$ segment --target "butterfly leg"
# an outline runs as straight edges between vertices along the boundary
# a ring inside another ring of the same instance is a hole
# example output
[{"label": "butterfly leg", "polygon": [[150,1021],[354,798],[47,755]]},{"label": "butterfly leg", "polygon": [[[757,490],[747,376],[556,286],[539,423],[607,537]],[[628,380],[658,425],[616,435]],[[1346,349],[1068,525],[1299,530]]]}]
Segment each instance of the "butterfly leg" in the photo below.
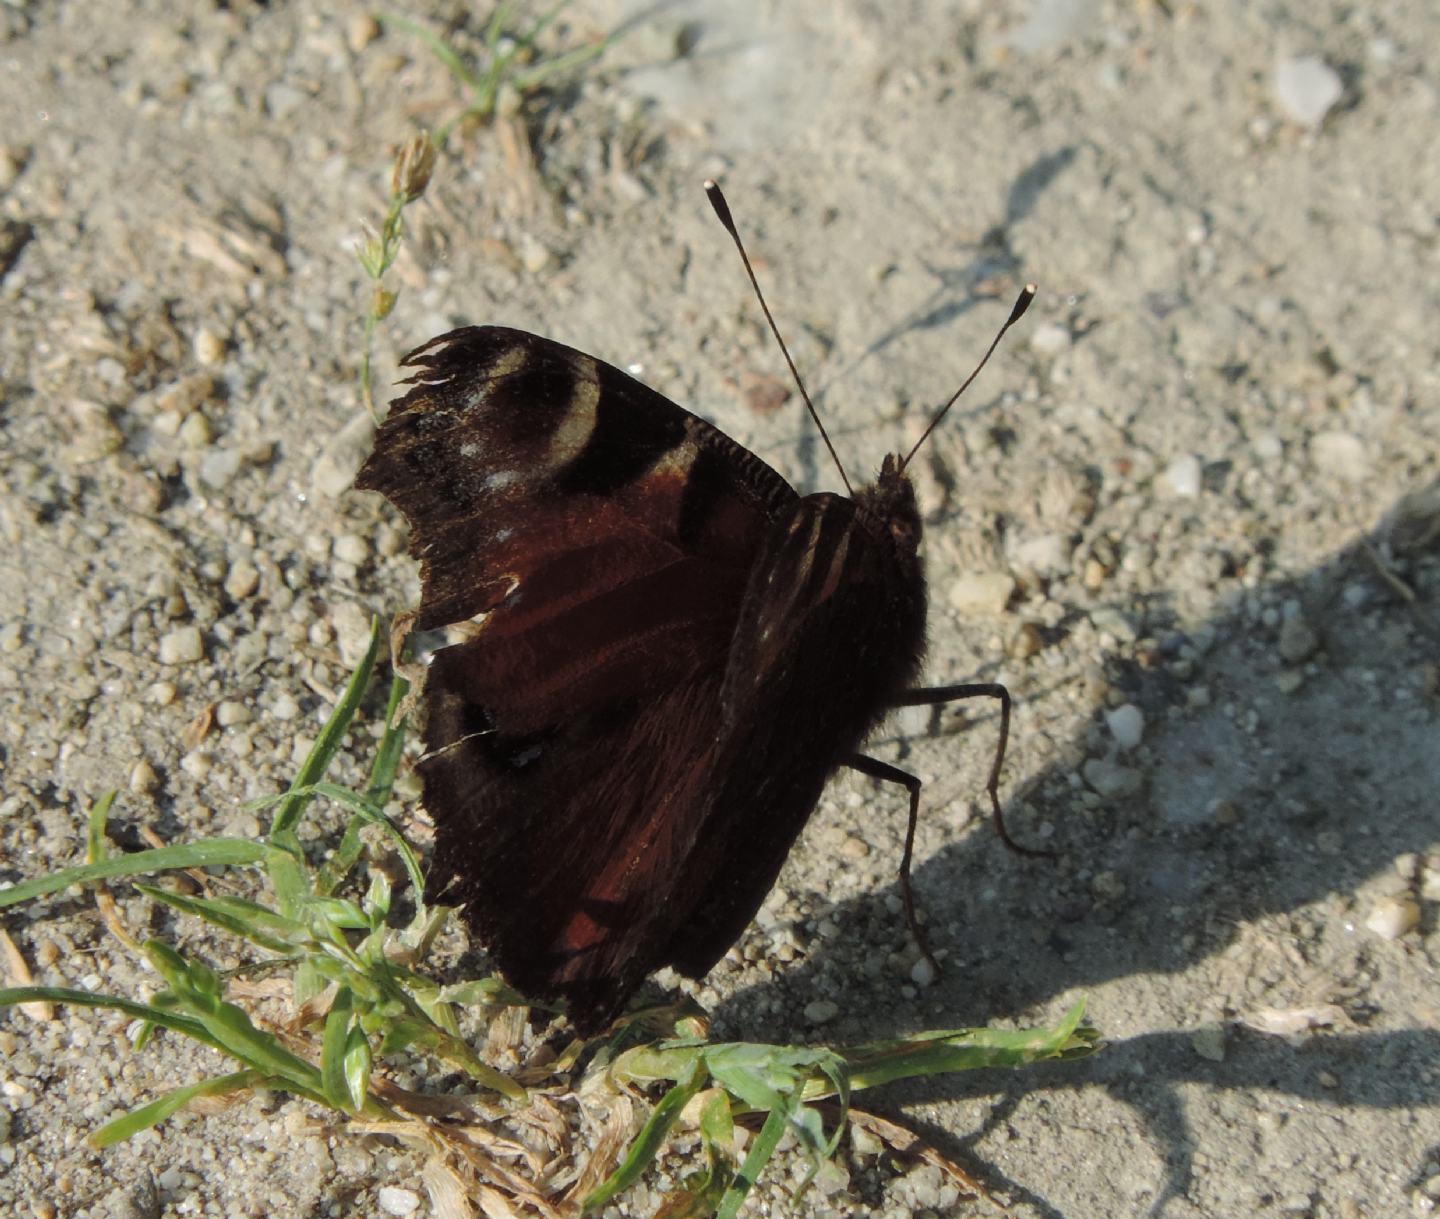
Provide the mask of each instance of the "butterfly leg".
[{"label": "butterfly leg", "polygon": [[909,795],[909,816],[900,869],[900,882],[907,924],[912,935],[925,958],[938,973],[939,965],[918,922],[911,883],[910,869],[922,782],[918,777],[880,760],[859,754],[852,754],[843,759],[843,765],[881,781],[897,783],[907,788]]},{"label": "butterfly leg", "polygon": [[986,785],[997,833],[1008,848],[1021,855],[1038,858],[1053,858],[1053,852],[1023,846],[1012,838],[1005,825],[998,795],[999,778],[1007,748],[1012,704],[1012,699],[1007,687],[999,683],[965,683],[947,686],[922,688],[906,692],[895,701],[895,706],[934,705],[975,698],[994,698],[1000,702],[1000,723],[997,743]]},{"label": "butterfly leg", "polygon": [[[1012,839],[1005,826],[998,796],[999,779],[1008,742],[1012,700],[1007,687],[998,683],[966,683],[908,691],[895,701],[896,706],[934,705],[974,698],[994,698],[1000,702],[999,735],[986,786],[997,831],[1005,844],[1019,854],[1035,857],[1049,857],[1051,853],[1022,846]],[[843,764],[878,780],[899,783],[909,792],[909,814],[900,872],[900,882],[908,926],[926,959],[938,969],[938,965],[921,930],[916,916],[910,873],[922,783],[916,776],[884,762],[856,753],[845,758]]]}]

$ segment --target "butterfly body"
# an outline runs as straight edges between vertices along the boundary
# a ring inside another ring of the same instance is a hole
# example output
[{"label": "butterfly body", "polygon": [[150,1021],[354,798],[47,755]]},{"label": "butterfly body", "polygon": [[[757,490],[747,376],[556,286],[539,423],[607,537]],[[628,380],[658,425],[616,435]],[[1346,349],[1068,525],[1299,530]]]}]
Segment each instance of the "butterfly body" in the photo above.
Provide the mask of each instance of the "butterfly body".
[{"label": "butterfly body", "polygon": [[924,646],[925,589],[918,549],[922,526],[900,458],[888,457],[876,482],[855,495],[798,495],[775,470],[721,432],[613,367],[553,341],[502,327],[470,327],[436,338],[406,358],[418,372],[384,424],[356,486],[383,492],[408,516],[424,585],[417,625],[430,629],[485,616],[470,638],[436,653],[426,680],[425,803],[437,825],[433,880],[445,884],[509,981],[535,998],[563,998],[580,1028],[594,1027],[615,1013],[648,973],[667,963],[695,977],[712,967],[756,913],[834,769],[848,759],[917,675]]}]

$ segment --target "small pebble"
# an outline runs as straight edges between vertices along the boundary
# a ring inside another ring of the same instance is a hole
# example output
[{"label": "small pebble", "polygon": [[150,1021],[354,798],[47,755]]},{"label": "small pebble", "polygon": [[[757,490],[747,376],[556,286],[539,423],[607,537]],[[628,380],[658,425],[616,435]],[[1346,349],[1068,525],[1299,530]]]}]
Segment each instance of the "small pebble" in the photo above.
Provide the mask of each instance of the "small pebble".
[{"label": "small pebble", "polygon": [[1072,344],[1072,339],[1068,328],[1056,322],[1046,322],[1036,327],[1031,335],[1030,342],[1031,349],[1043,356],[1054,357],[1068,350]]},{"label": "small pebble", "polygon": [[1223,1062],[1226,1056],[1226,1036],[1224,1027],[1218,1023],[1197,1028],[1191,1035],[1191,1046],[1198,1055],[1210,1061]]},{"label": "small pebble", "polygon": [[131,791],[136,794],[143,795],[148,795],[158,788],[160,781],[159,776],[152,765],[146,760],[142,758],[134,764],[130,772],[128,783]]},{"label": "small pebble", "polygon": [[359,566],[369,558],[369,547],[363,538],[354,533],[346,532],[336,536],[332,546],[332,552],[337,559]]},{"label": "small pebble", "polygon": [[818,1025],[827,1023],[835,1018],[839,1012],[839,1006],[834,1001],[822,999],[813,1001],[805,1006],[803,1014],[808,1024]]},{"label": "small pebble", "polygon": [[1320,645],[1320,638],[1305,618],[1297,613],[1286,617],[1282,622],[1276,651],[1287,664],[1298,664],[1312,655]]},{"label": "small pebble", "polygon": [[373,447],[374,425],[368,414],[362,412],[343,427],[330,442],[312,467],[310,484],[315,493],[333,499],[349,490],[361,465]]},{"label": "small pebble", "polygon": [[1121,749],[1127,751],[1139,745],[1143,737],[1144,729],[1144,716],[1140,709],[1134,705],[1128,703],[1105,712],[1105,719],[1112,736]]},{"label": "small pebble", "polygon": [[201,327],[195,334],[192,344],[193,353],[198,363],[209,366],[218,364],[224,359],[226,348],[225,341],[208,328]]},{"label": "small pebble", "polygon": [[170,665],[194,663],[203,659],[205,655],[204,641],[200,629],[193,624],[175,629],[162,637],[159,643],[158,656],[160,663]]},{"label": "small pebble", "polygon": [[936,978],[936,972],[934,967],[927,958],[922,956],[911,968],[909,974],[911,981],[921,988],[931,986]]},{"label": "small pebble", "polygon": [[1023,622],[1007,643],[1006,654],[1013,659],[1024,660],[1036,655],[1043,648],[1043,635],[1035,623]]},{"label": "small pebble", "polygon": [[388,1214],[403,1218],[415,1213],[420,1208],[421,1200],[416,1193],[410,1190],[392,1186],[383,1186],[377,1192],[377,1202],[381,1209]]},{"label": "small pebble", "polygon": [[1199,458],[1192,454],[1184,454],[1174,458],[1161,475],[1162,482],[1172,495],[1183,497],[1193,497],[1199,494],[1201,488],[1202,470]]},{"label": "small pebble", "polygon": [[1320,473],[1333,475],[1354,484],[1362,484],[1371,474],[1371,465],[1362,442],[1353,434],[1335,431],[1318,433],[1310,442],[1310,456],[1313,464]]},{"label": "small pebble", "polygon": [[1284,443],[1275,433],[1263,432],[1255,435],[1251,442],[1251,449],[1258,460],[1268,463],[1276,461],[1284,456]]},{"label": "small pebble", "polygon": [[342,602],[332,608],[330,620],[335,639],[339,646],[342,662],[349,668],[354,668],[363,657],[369,645],[371,630],[370,613],[356,602]]},{"label": "small pebble", "polygon": [[1015,565],[1032,572],[1038,577],[1047,578],[1059,575],[1069,571],[1071,566],[1069,542],[1058,533],[1050,533],[1026,539],[1014,547],[1011,553]]},{"label": "small pebble", "polygon": [[374,16],[368,12],[355,13],[347,25],[346,32],[347,43],[351,51],[358,54],[381,35],[381,26]]},{"label": "small pebble", "polygon": [[225,578],[223,586],[226,594],[236,601],[241,601],[252,595],[258,587],[260,576],[258,569],[248,559],[240,558],[233,563]]},{"label": "small pebble", "polygon": [[221,702],[216,706],[215,713],[216,722],[223,728],[246,723],[252,719],[252,714],[250,710],[245,704],[232,700],[226,700]]},{"label": "small pebble", "polygon": [[1418,903],[1408,895],[1382,897],[1376,902],[1364,924],[1367,929],[1386,940],[1396,940],[1419,925],[1420,911]]},{"label": "small pebble", "polygon": [[1126,891],[1125,883],[1118,873],[1112,870],[1107,870],[1098,873],[1092,878],[1090,887],[1093,893],[1102,900],[1117,901],[1125,895]]},{"label": "small pebble", "polygon": [[187,448],[194,449],[203,448],[210,444],[213,438],[213,431],[207,418],[202,412],[196,411],[186,417],[179,429],[178,437]]},{"label": "small pebble", "polygon": [[1318,56],[1294,56],[1281,59],[1276,66],[1273,79],[1273,93],[1277,106],[1291,121],[1309,128],[1318,127],[1343,94],[1343,82],[1338,74]]},{"label": "small pebble", "polygon": [[520,237],[518,252],[523,266],[531,275],[540,274],[550,263],[553,256],[550,250],[532,234],[526,233]]},{"label": "small pebble", "polygon": [[283,692],[276,697],[269,713],[278,720],[287,721],[295,719],[300,713],[299,705],[291,695]]},{"label": "small pebble", "polygon": [[947,600],[950,607],[963,614],[976,613],[1002,614],[1016,588],[1016,580],[1007,573],[995,571],[965,574],[951,582],[947,591]]},{"label": "small pebble", "polygon": [[181,770],[188,775],[198,781],[204,780],[213,768],[213,757],[205,750],[193,750],[182,757],[180,763]]},{"label": "small pebble", "polygon": [[1099,795],[1106,798],[1127,797],[1139,791],[1143,778],[1139,771],[1105,759],[1088,759],[1082,767],[1082,775],[1087,784]]},{"label": "small pebble", "polygon": [[213,396],[216,388],[214,378],[208,373],[192,374],[156,390],[151,401],[155,410],[163,414],[188,415]]},{"label": "small pebble", "polygon": [[[240,454],[232,450],[216,449],[206,454],[200,463],[199,474],[200,480],[215,489],[224,489],[238,474],[242,463]],[[203,415],[195,414],[190,419],[204,419]],[[186,430],[182,426],[182,433]]]}]

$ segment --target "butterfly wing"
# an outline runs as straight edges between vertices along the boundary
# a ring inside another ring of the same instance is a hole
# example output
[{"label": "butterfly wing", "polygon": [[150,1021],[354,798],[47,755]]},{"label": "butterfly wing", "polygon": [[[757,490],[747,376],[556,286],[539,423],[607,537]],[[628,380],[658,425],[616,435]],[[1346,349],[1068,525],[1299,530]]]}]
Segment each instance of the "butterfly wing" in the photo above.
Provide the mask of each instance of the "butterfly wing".
[{"label": "butterfly wing", "polygon": [[[925,590],[917,553],[919,522],[908,482],[898,475],[898,502],[877,515],[841,495],[811,495],[785,511],[773,526],[752,568],[721,686],[722,736],[707,785],[709,806],[704,837],[695,844],[688,862],[689,874],[707,879],[664,950],[665,959],[686,974],[701,977],[724,954],[758,910],[837,764],[856,749],[917,673],[924,647]],[[899,542],[889,527],[897,519],[903,524]]]},{"label": "butterfly wing", "polygon": [[776,517],[798,498],[778,473],[716,429],[616,369],[577,351],[524,332],[484,326],[452,332],[411,353],[412,388],[393,408],[355,485],[386,494],[409,518],[423,582],[417,625],[428,629],[486,615],[471,640],[437,652],[426,683],[425,802],[437,826],[434,879],[449,882],[497,962],[514,984],[537,997],[566,997],[581,1024],[606,1016],[662,959],[659,954],[699,882],[686,864],[702,828],[721,730],[726,661],[757,551]]}]

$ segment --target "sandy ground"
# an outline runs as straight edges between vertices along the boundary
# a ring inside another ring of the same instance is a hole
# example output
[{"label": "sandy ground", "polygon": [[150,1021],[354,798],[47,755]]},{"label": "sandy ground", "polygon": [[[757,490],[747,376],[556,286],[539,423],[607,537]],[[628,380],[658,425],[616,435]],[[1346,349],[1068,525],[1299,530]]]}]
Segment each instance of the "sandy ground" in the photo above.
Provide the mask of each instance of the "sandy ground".
[{"label": "sandy ground", "polygon": [[[867,1039],[923,1027],[1050,1020],[1082,994],[1110,1047],[1088,1062],[891,1088],[870,1100],[967,1165],[1021,1216],[1423,1216],[1440,1200],[1440,996],[1436,984],[1440,890],[1440,401],[1435,317],[1440,316],[1439,10],[1425,0],[1379,4],[928,0],[621,5],[575,3],[546,45],[559,50],[623,26],[619,45],[500,124],[455,135],[392,276],[401,298],[376,347],[382,385],[406,348],[460,322],[505,321],[595,352],[711,417],[809,491],[837,484],[795,400],[765,413],[784,369],[698,184],[722,176],[775,307],[853,475],[866,479],[960,381],[1026,279],[1042,286],[1035,308],[929,449],[918,475],[927,515],[932,679],[1006,680],[1019,702],[1004,791],[1012,831],[1059,852],[1051,862],[1007,854],[981,814],[994,722],[977,708],[902,721],[876,749],[928,780],[915,881],[947,968],[933,986],[914,986],[895,882],[904,803],[867,780],[837,778],[754,929],[701,990],[723,1036]],[[362,224],[381,215],[394,147],[461,106],[457,85],[412,35],[376,28],[359,5],[194,3],[0,7],[0,763],[0,878],[11,882],[79,859],[86,808],[113,787],[120,841],[257,831],[241,802],[283,784],[343,680],[369,613],[406,607],[418,587],[397,517],[377,498],[344,490],[370,439],[355,380],[366,291],[353,252]],[[84,1134],[159,1090],[221,1069],[212,1057],[172,1043],[130,1053],[120,1019],[70,1011],[42,1024],[12,1011],[0,1018],[0,1210],[22,1216],[427,1214],[412,1154],[349,1134],[307,1106],[270,1096],[96,1154]],[[154,982],[107,935],[88,899],[74,894],[8,912],[3,922],[41,982],[135,993]],[[952,1213],[952,1193],[870,1159],[803,1213]],[[473,49],[483,20],[459,3],[405,10]],[[179,942],[224,964],[235,949],[182,924]],[[139,926],[172,926],[122,889],[122,911]],[[192,726],[213,705],[224,711],[206,736]]]}]

